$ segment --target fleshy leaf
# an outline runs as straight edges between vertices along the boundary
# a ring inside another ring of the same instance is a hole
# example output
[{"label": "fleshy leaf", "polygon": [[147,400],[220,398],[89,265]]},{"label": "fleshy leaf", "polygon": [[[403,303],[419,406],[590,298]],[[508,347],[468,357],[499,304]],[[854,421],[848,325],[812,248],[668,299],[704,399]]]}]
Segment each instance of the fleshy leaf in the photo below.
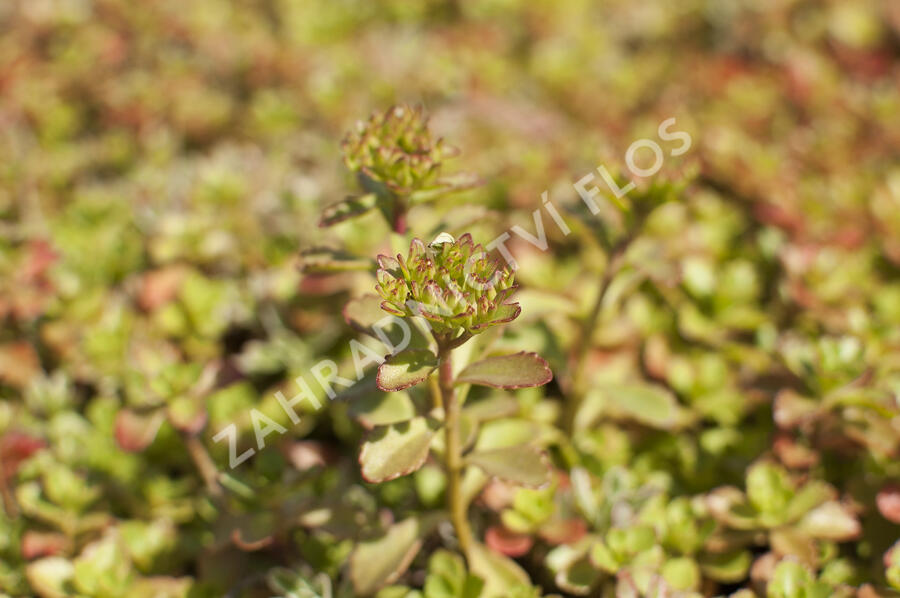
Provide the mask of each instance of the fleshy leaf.
[{"label": "fleshy leaf", "polygon": [[531,487],[539,487],[550,481],[550,468],[545,454],[535,447],[528,445],[519,445],[510,447],[472,453],[467,456],[468,463],[478,466],[490,475],[504,480]]},{"label": "fleshy leaf", "polygon": [[143,450],[153,442],[161,425],[165,418],[164,410],[156,410],[149,414],[144,415],[127,409],[123,409],[117,413],[115,421],[115,438],[122,449],[129,452],[138,452]]},{"label": "fleshy leaf", "polygon": [[74,573],[74,567],[71,562],[61,557],[47,557],[34,562],[27,566],[25,572],[28,582],[35,592],[42,598],[62,598],[71,595],[71,591],[67,586]]},{"label": "fleshy leaf", "polygon": [[523,585],[530,587],[530,580],[524,570],[512,560],[476,542],[472,546],[468,556],[472,573],[483,579],[485,583],[482,598],[500,598],[509,596],[511,589]]},{"label": "fleshy leaf", "polygon": [[884,518],[894,523],[900,524],[900,484],[886,484],[878,493],[876,497],[876,503],[879,511]]},{"label": "fleshy leaf", "polygon": [[534,539],[532,535],[519,533],[509,530],[501,525],[496,525],[487,529],[485,536],[485,542],[488,547],[495,551],[510,557],[517,558],[522,556],[528,552],[532,547],[534,543]]},{"label": "fleshy leaf", "polygon": [[415,349],[400,352],[387,358],[383,364],[379,367],[376,382],[379,389],[386,391],[396,391],[405,389],[425,380],[428,376],[438,365],[438,359],[431,351],[423,349]]},{"label": "fleshy leaf", "polygon": [[412,517],[390,527],[385,535],[374,540],[359,543],[349,558],[350,575],[356,594],[360,596],[368,596],[385,586],[397,580],[406,570],[421,547],[423,535],[427,533],[431,526],[428,520]]},{"label": "fleshy leaf", "polygon": [[608,411],[614,416],[633,420],[650,427],[668,430],[680,428],[688,421],[689,415],[678,403],[674,395],[664,388],[648,384],[625,384],[606,386],[596,390],[587,396],[578,421],[579,426],[589,426],[594,422],[598,412]]},{"label": "fleshy leaf", "polygon": [[378,483],[393,479],[416,471],[423,465],[428,456],[430,444],[436,427],[423,417],[417,417],[407,422],[376,428],[363,443],[359,458],[363,476],[368,482]]},{"label": "fleshy leaf", "polygon": [[360,216],[366,213],[375,207],[377,202],[377,197],[374,193],[370,193],[360,196],[350,196],[340,201],[330,205],[324,208],[319,224],[320,227],[328,227],[352,218]]},{"label": "fleshy leaf", "polygon": [[456,380],[458,384],[466,383],[506,389],[511,389],[540,386],[551,381],[553,376],[546,361],[535,353],[524,352],[511,355],[492,357],[470,364],[459,374]]},{"label": "fleshy leaf", "polygon": [[482,580],[468,573],[461,557],[446,550],[439,550],[432,555],[429,561],[428,572],[424,587],[424,594],[430,598],[478,598],[484,585]]},{"label": "fleshy leaf", "polygon": [[862,529],[857,518],[837,501],[829,501],[817,507],[805,515],[798,525],[799,529],[816,538],[841,542],[850,540],[858,537]]},{"label": "fleshy leaf", "polygon": [[364,428],[371,429],[377,426],[389,425],[408,421],[416,415],[415,407],[407,394],[402,392],[392,393],[373,392],[349,402],[348,407],[349,413],[356,418]]},{"label": "fleshy leaf", "polygon": [[712,554],[703,557],[700,563],[702,572],[708,577],[717,581],[727,583],[736,583],[745,577],[750,567],[752,560],[751,553],[745,549],[736,551],[718,554]]},{"label": "fleshy leaf", "polygon": [[385,345],[385,353],[393,352],[394,348],[415,349],[424,349],[429,347],[429,341],[420,328],[411,321],[393,317],[381,308],[382,299],[378,296],[370,293],[350,300],[343,309],[343,316],[348,325],[361,332],[379,340]]},{"label": "fleshy leaf", "polygon": [[775,464],[766,462],[759,462],[750,468],[746,476],[747,493],[748,499],[755,509],[763,513],[780,513],[786,508],[795,492],[794,486],[787,471]]}]

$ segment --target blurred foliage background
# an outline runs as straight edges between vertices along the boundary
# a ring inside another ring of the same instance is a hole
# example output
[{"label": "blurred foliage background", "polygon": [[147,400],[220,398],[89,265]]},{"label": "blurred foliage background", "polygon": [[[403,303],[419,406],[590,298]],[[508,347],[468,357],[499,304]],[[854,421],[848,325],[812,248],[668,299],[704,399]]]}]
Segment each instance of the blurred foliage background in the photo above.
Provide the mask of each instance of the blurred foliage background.
[{"label": "blurred foliage background", "polygon": [[[873,597],[900,591],[900,472],[900,4],[890,0],[535,0],[234,0],[6,0],[0,4],[0,384],[0,595],[53,597],[355,596],[363,574],[384,597],[478,597],[445,523],[420,538],[377,542],[409,513],[439,512],[445,480],[434,463],[387,484],[364,484],[355,453],[367,428],[404,421],[423,409],[423,396],[361,388],[292,423],[273,398],[325,357],[353,372],[342,305],[374,289],[372,271],[304,272],[300,253],[324,247],[368,259],[397,249],[398,241],[378,213],[319,229],[321,210],[358,188],[341,159],[341,140],[357,121],[399,103],[424,106],[435,134],[460,150],[448,168],[478,175],[484,184],[410,210],[406,238],[469,232],[483,244],[517,224],[530,232],[545,189],[573,231],[566,236],[546,217],[547,252],[512,236],[523,315],[494,343],[507,349],[537,351],[548,358],[557,380],[541,389],[471,393],[468,406],[479,411],[478,443],[500,447],[525,438],[549,453],[556,472],[548,489],[522,490],[496,480],[477,490],[471,518],[497,576],[481,595]],[[609,211],[591,216],[572,186],[599,166],[638,186],[628,196],[639,227]],[[249,414],[255,407],[289,430],[231,471],[227,444],[212,437],[234,422],[240,451],[257,447]],[[659,141],[667,156],[660,172],[643,180],[626,170],[624,152],[641,137]],[[689,152],[672,158],[656,127],[670,117],[693,138]],[[404,565],[353,574],[349,556],[393,551]]]}]

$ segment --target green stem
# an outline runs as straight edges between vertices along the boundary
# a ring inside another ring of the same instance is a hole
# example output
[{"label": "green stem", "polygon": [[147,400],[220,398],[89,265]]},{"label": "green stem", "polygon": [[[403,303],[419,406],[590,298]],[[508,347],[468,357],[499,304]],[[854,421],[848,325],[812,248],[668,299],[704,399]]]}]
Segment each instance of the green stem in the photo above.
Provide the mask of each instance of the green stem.
[{"label": "green stem", "polygon": [[432,375],[428,379],[429,388],[432,398],[432,407],[436,409],[443,409],[443,399],[442,390],[441,390],[438,376]]},{"label": "green stem", "polygon": [[5,467],[1,457],[0,460],[0,494],[2,494],[2,498],[4,510],[8,518],[13,519],[18,518],[18,507],[15,498],[7,480]]},{"label": "green stem", "polygon": [[439,353],[440,362],[439,382],[445,414],[445,422],[446,466],[448,479],[447,492],[448,510],[460,544],[461,551],[468,557],[472,543],[472,535],[467,516],[467,511],[462,489],[462,475],[463,471],[462,450],[459,433],[461,406],[454,390],[451,351],[443,348]]},{"label": "green stem", "polygon": [[621,267],[624,255],[630,240],[628,239],[619,244],[613,251],[605,269],[600,279],[596,298],[586,319],[579,329],[579,334],[569,355],[568,364],[568,380],[563,389],[568,398],[566,402],[565,421],[565,430],[570,433],[573,431],[575,422],[584,394],[584,373],[591,340],[611,284]]},{"label": "green stem", "polygon": [[208,490],[213,497],[218,498],[222,496],[222,488],[219,482],[219,471],[209,454],[206,448],[196,435],[192,434],[185,434],[184,438],[188,451],[204,482]]}]

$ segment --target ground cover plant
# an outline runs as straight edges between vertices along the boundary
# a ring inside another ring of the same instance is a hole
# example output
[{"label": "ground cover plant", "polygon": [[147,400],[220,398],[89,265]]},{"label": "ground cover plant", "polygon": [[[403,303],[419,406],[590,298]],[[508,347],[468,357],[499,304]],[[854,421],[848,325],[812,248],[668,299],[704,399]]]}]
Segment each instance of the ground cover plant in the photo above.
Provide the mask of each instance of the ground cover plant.
[{"label": "ground cover plant", "polygon": [[801,598],[900,597],[900,10],[877,0],[517,2],[503,0],[353,1],[219,0],[13,0],[0,10],[0,597],[530,598],[543,596]]}]

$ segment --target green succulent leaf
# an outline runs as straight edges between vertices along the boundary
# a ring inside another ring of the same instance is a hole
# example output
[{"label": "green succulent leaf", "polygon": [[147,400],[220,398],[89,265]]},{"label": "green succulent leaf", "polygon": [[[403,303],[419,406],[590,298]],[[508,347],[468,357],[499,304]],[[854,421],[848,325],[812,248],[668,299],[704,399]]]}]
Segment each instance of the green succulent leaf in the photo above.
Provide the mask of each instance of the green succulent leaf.
[{"label": "green succulent leaf", "polygon": [[27,566],[25,572],[28,582],[40,598],[66,598],[72,595],[72,591],[68,586],[74,574],[74,565],[63,557],[47,557],[31,563]]},{"label": "green succulent leaf", "polygon": [[405,350],[390,356],[379,366],[376,381],[378,388],[385,391],[399,391],[415,385],[423,381],[438,367],[439,363],[437,356],[429,350],[421,349]]},{"label": "green succulent leaf", "polygon": [[416,416],[416,409],[410,397],[404,392],[389,393],[379,392],[372,392],[348,402],[349,413],[356,418],[363,427],[370,429],[379,426],[385,426],[409,421]]},{"label": "green succulent leaf", "polygon": [[359,457],[363,477],[369,482],[376,483],[387,481],[416,471],[424,464],[428,456],[431,442],[437,428],[435,424],[423,417],[416,417],[410,421],[376,428],[368,435],[362,446]]},{"label": "green succulent leaf", "polygon": [[701,569],[705,576],[723,583],[735,583],[745,578],[752,562],[751,552],[744,550],[723,553],[703,555],[700,560]]},{"label": "green succulent leaf", "polygon": [[605,411],[618,418],[629,419],[653,428],[668,430],[678,429],[690,422],[690,413],[680,406],[675,396],[664,388],[648,384],[624,384],[605,386],[594,390],[587,395],[578,420],[578,426],[591,426],[599,414]]},{"label": "green succulent leaf", "polygon": [[130,563],[125,556],[125,552],[118,539],[114,534],[108,534],[103,539],[88,545],[74,563],[73,584],[80,593],[91,596],[123,596],[127,594],[122,590],[129,585],[133,577],[133,572]]},{"label": "green succulent leaf", "polygon": [[546,361],[535,353],[521,352],[516,354],[489,358],[470,364],[460,372],[456,379],[457,384],[473,384],[504,389],[513,389],[538,386],[543,385],[551,381],[553,376]]},{"label": "green succulent leaf", "polygon": [[794,485],[785,469],[775,464],[767,462],[760,462],[751,467],[747,474],[746,482],[747,488],[747,496],[753,507],[763,514],[781,514],[787,509],[794,494],[795,489]]},{"label": "green succulent leaf", "polygon": [[806,514],[797,525],[799,530],[814,538],[836,541],[840,542],[850,540],[858,537],[862,530],[860,523],[851,512],[837,501],[829,501],[815,508]]},{"label": "green succulent leaf", "polygon": [[701,578],[700,570],[696,562],[692,559],[685,557],[669,559],[663,566],[660,573],[671,588],[680,591],[695,590],[699,589]]},{"label": "green succulent leaf", "polygon": [[424,587],[424,598],[479,598],[485,583],[481,579],[467,572],[464,561],[460,556],[445,550],[437,550],[429,560],[428,571]]},{"label": "green succulent leaf", "polygon": [[542,486],[549,482],[551,472],[548,460],[544,452],[537,448],[529,445],[515,446],[471,453],[465,458],[468,463],[479,467],[490,475],[514,483],[534,488]]},{"label": "green succulent leaf", "polygon": [[349,559],[350,577],[357,596],[368,596],[397,580],[406,570],[421,547],[424,535],[430,531],[433,521],[428,518],[411,517],[389,527],[385,535],[376,539],[359,543],[351,554]]},{"label": "green succulent leaf", "polygon": [[484,588],[480,598],[505,598],[510,595],[511,589],[520,586],[532,587],[527,573],[519,565],[507,557],[496,552],[482,544],[476,542],[472,545],[468,558],[473,574],[484,580]]}]

